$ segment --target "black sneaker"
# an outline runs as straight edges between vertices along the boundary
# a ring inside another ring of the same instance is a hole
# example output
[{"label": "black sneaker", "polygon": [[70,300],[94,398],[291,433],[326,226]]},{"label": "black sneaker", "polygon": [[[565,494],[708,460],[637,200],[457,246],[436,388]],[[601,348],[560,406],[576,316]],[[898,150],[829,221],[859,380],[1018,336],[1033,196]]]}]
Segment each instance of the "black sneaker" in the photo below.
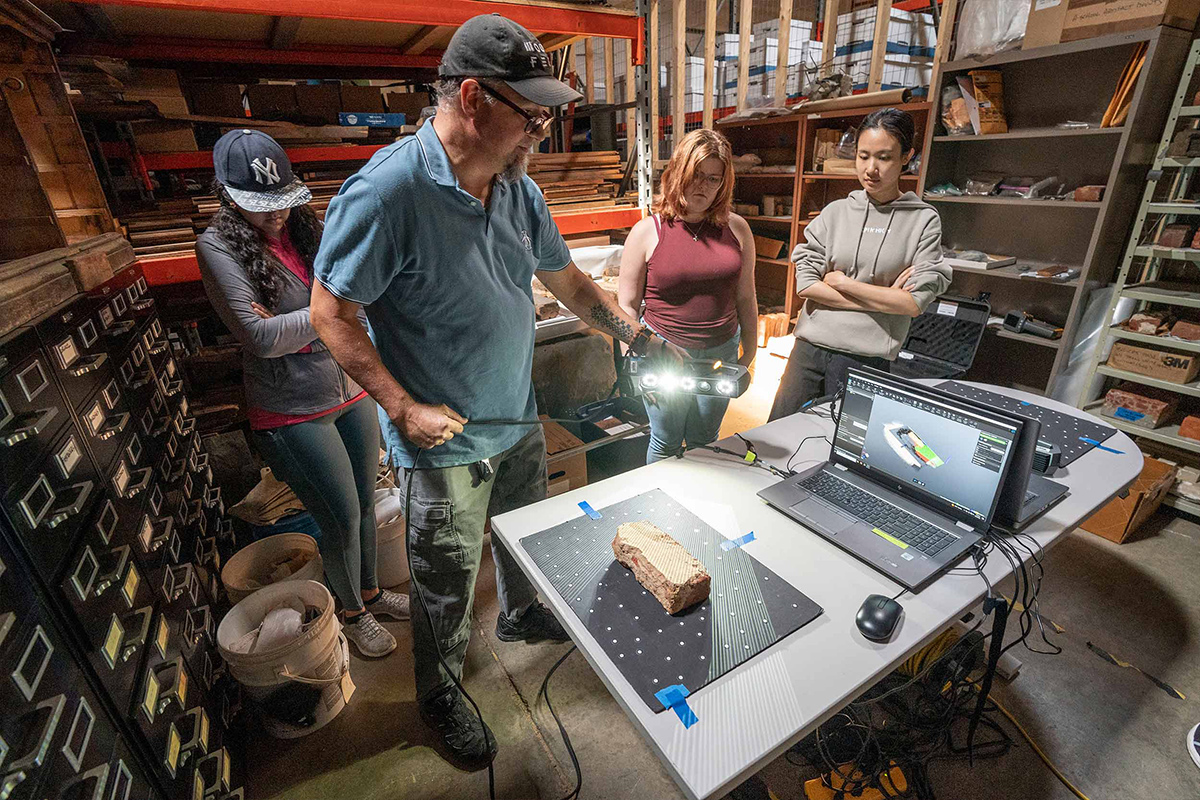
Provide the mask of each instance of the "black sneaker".
[{"label": "black sneaker", "polygon": [[501,641],[508,642],[523,641],[529,643],[547,640],[557,642],[569,641],[570,637],[562,626],[550,611],[540,603],[535,603],[515,622],[510,622],[504,614],[497,616],[496,635]]},{"label": "black sneaker", "polygon": [[437,733],[447,752],[449,762],[458,768],[471,772],[487,768],[494,758],[498,749],[496,738],[485,722],[481,728],[479,718],[455,687],[420,705],[420,715],[425,724]]}]

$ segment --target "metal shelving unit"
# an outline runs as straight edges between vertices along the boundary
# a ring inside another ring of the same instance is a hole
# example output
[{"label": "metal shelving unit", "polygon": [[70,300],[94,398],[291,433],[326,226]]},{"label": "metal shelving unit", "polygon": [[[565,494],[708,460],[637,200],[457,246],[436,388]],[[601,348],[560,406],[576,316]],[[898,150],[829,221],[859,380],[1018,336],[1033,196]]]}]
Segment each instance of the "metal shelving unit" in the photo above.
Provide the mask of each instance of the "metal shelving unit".
[{"label": "metal shelving unit", "polygon": [[[1144,241],[1147,236],[1179,218],[1200,214],[1200,207],[1185,197],[1200,164],[1200,159],[1168,157],[1167,153],[1181,121],[1193,128],[1200,126],[1200,107],[1186,105],[1200,58],[1200,40],[1191,46],[1143,193],[1122,262],[1115,278],[1113,292],[1098,339],[1084,389],[1078,400],[1078,406],[1095,414],[1103,404],[1087,391],[1097,374],[1190,397],[1200,397],[1200,381],[1182,384],[1150,377],[1101,363],[1109,339],[1128,341],[1168,352],[1177,351],[1200,353],[1200,343],[1126,331],[1115,318],[1117,306],[1122,299],[1134,299],[1139,310],[1154,305],[1181,308],[1200,308],[1200,277],[1194,277],[1192,264],[1200,262],[1200,249],[1159,247]],[[1130,434],[1200,454],[1200,441],[1179,435],[1179,424],[1173,423],[1150,430],[1121,419],[1108,419],[1109,423]],[[1200,505],[1178,498],[1171,506],[1200,514]],[[1164,280],[1164,273],[1181,271],[1187,280]]]}]

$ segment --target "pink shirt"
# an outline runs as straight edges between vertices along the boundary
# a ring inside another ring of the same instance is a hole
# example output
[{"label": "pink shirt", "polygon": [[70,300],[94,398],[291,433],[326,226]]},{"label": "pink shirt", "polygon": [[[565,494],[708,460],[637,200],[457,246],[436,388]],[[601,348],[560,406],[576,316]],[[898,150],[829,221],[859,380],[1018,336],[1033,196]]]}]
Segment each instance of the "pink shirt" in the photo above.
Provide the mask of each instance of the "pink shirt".
[{"label": "pink shirt", "polygon": [[[301,423],[330,414],[360,400],[367,394],[363,392],[346,402],[326,410],[310,414],[296,415],[267,411],[255,408],[248,409],[247,416],[252,430],[263,430]],[[307,286],[311,286],[311,280],[303,258],[288,237],[285,229],[279,240],[268,239],[268,247],[271,253],[291,272]],[[297,353],[312,353],[311,346],[306,346]]]}]

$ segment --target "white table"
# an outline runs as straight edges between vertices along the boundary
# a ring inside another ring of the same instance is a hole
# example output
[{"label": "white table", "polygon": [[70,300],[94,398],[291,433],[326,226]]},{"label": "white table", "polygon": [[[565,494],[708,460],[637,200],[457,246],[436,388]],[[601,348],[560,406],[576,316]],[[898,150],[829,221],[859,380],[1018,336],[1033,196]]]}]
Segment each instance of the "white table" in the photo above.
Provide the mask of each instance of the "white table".
[{"label": "white table", "polygon": [[[983,597],[986,588],[979,576],[942,575],[921,592],[900,598],[906,613],[889,643],[871,643],[858,632],[853,619],[867,594],[895,595],[902,587],[766,505],[755,493],[779,479],[764,470],[752,469],[737,460],[705,451],[692,451],[683,459],[672,459],[626,473],[494,518],[492,525],[601,679],[653,748],[687,796],[695,800],[722,795],[790,748],[948,627]],[[653,713],[636,693],[519,543],[520,539],[581,515],[580,500],[598,509],[657,487],[663,489],[730,539],[754,530],[756,540],[744,546],[748,553],[824,607],[824,613],[808,625],[694,693],[687,700],[700,722],[686,730],[672,712]],[[1143,459],[1131,439],[1119,432],[1105,444],[1122,454],[1094,449],[1051,477],[1070,486],[1070,495],[1026,529],[1044,547],[1048,547],[1137,479]],[[802,436],[832,432],[832,422],[810,415],[794,415],[744,433],[764,460],[782,468]],[[792,466],[826,458],[830,445],[816,438],[806,443]],[[1084,417],[1078,409],[1014,390],[984,387]],[[1012,573],[1006,558],[990,558],[985,572],[993,585]],[[719,443],[739,453],[745,449],[735,438]]]}]

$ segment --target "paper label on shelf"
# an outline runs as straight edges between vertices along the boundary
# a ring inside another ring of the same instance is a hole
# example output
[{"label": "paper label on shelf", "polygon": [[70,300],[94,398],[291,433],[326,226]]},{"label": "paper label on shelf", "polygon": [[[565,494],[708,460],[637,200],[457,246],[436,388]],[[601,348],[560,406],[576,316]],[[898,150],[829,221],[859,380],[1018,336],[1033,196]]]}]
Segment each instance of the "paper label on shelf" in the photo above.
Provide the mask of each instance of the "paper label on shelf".
[{"label": "paper label on shelf", "polygon": [[944,315],[953,317],[956,316],[959,307],[958,303],[941,301],[937,305],[936,313],[940,315]]},{"label": "paper label on shelf", "polygon": [[121,497],[125,497],[125,491],[131,478],[130,472],[124,460],[122,459],[112,479],[118,493]]},{"label": "paper label on shelf", "polygon": [[123,636],[123,630],[115,614],[112,618],[102,651],[111,669],[116,667],[118,653]]},{"label": "paper label on shelf", "polygon": [[178,696],[181,707],[185,707],[188,685],[188,680],[186,671],[183,670],[182,665],[181,664],[177,682],[178,688]]},{"label": "paper label on shelf", "polygon": [[1034,7],[1036,11],[1042,11],[1059,6],[1064,0],[1035,0],[1035,5]]},{"label": "paper label on shelf", "polygon": [[67,338],[54,347],[55,351],[59,359],[60,364],[63,369],[69,368],[79,357],[79,353],[74,341],[73,337],[69,336]]},{"label": "paper label on shelf", "polygon": [[56,457],[64,478],[69,478],[74,469],[81,457],[81,452],[74,436],[72,435],[60,450]]},{"label": "paper label on shelf", "polygon": [[204,784],[203,779],[199,771],[194,773],[193,785],[192,800],[204,800]]},{"label": "paper label on shelf", "polygon": [[94,435],[98,433],[103,426],[105,419],[104,410],[98,400],[85,415],[85,420],[87,423],[91,434]]},{"label": "paper label on shelf", "polygon": [[200,728],[199,743],[201,750],[207,752],[208,746],[209,729],[210,727],[209,719],[205,710],[201,707],[200,712]]}]

